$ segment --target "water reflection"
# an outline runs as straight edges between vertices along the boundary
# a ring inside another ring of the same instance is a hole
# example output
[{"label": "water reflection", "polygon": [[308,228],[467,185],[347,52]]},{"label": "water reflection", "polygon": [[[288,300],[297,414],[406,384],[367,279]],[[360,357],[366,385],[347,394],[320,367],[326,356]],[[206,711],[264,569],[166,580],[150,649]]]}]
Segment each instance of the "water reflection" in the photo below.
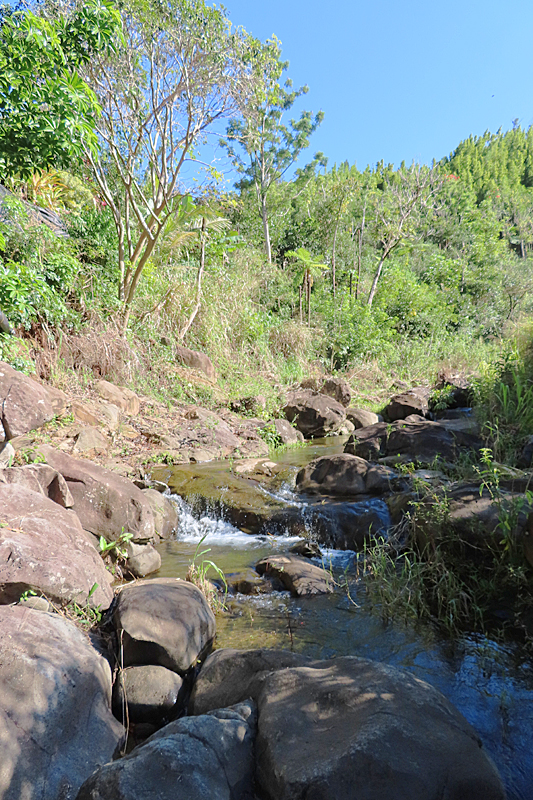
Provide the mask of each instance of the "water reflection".
[{"label": "water reflection", "polygon": [[[454,643],[442,641],[430,627],[399,624],[383,624],[377,612],[370,609],[363,588],[349,572],[355,554],[345,551],[328,550],[324,554],[325,561],[337,573],[349,578],[349,597],[345,590],[331,595],[296,600],[284,592],[258,596],[236,595],[228,599],[228,611],[217,619],[217,646],[243,649],[265,647],[290,649],[317,659],[354,655],[384,662],[409,671],[439,689],[463,714],[479,734],[484,746],[495,762],[507,787],[509,800],[533,800],[533,669],[529,659],[517,648],[503,646],[484,637],[470,637]],[[275,551],[283,551],[294,539],[290,537],[250,536],[225,522],[206,515],[197,520],[181,499],[180,528],[177,540],[160,545],[163,564],[158,575],[184,577],[201,538],[206,536],[202,546],[211,548],[208,557],[226,573],[249,571],[261,557]],[[325,452],[315,442],[312,447],[288,451],[280,459],[286,464],[302,464]],[[341,444],[328,441],[328,451],[341,452]]]}]

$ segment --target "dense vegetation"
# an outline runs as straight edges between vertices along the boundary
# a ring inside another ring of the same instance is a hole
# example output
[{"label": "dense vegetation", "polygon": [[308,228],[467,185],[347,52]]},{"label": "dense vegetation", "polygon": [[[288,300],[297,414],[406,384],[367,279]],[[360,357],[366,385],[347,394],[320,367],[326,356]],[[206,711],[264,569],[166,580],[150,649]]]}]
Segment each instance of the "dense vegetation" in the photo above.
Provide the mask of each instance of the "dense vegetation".
[{"label": "dense vegetation", "polygon": [[[1,211],[0,304],[21,335],[44,330],[53,341],[97,327],[112,339],[124,337],[151,369],[135,373],[176,395],[184,387],[166,386],[163,365],[172,353],[159,341],[178,340],[208,353],[217,364],[224,394],[271,391],[308,373],[310,362],[329,370],[350,370],[368,401],[377,405],[393,374],[408,380],[433,379],[440,368],[466,369],[484,379],[497,371],[497,358],[508,352],[531,312],[533,265],[533,131],[519,128],[464,140],[450,156],[430,166],[378,164],[361,171],[348,163],[327,168],[325,156],[318,152],[306,167],[293,168],[323,116],[306,112],[286,125],[283,117],[306,87],[296,90],[282,80],[285,69],[277,39],[262,44],[241,30],[233,34],[223,14],[196,0],[173,0],[168,5],[124,4],[120,20],[111,5],[96,0],[56,22],[48,7],[14,13],[4,10],[0,39],[2,64],[15,52],[20,63],[37,71],[38,98],[10,91],[7,77],[0,88],[0,156],[7,190]],[[235,193],[223,192],[212,169],[199,191],[187,191],[181,175],[187,161],[194,158],[203,133],[225,133],[225,147],[240,175]],[[47,140],[23,149],[24,165],[14,154],[10,124],[23,109],[25,121],[48,94]],[[54,121],[54,104],[66,84],[92,106],[81,126],[82,107],[75,110],[70,143]],[[70,235],[59,236],[38,224],[24,200],[58,211]],[[3,338],[4,357],[17,358],[18,349]],[[61,80],[50,82],[54,60],[62,63]],[[193,76],[196,81],[187,98],[176,93]],[[35,49],[35,42],[50,44],[45,59]]]},{"label": "dense vegetation", "polygon": [[[345,371],[360,403],[378,409],[394,390],[395,380],[432,383],[439,372],[466,372],[475,385],[486,444],[485,465],[465,465],[472,476],[490,468],[493,491],[499,491],[495,460],[513,464],[533,427],[533,370],[530,352],[530,321],[533,308],[533,127],[467,138],[449,156],[428,166],[378,164],[361,171],[348,163],[330,166],[321,152],[301,167],[301,158],[323,116],[306,110],[287,123],[284,118],[307,88],[292,89],[276,38],[262,44],[241,29],[232,29],[224,13],[197,0],[168,0],[164,3],[124,0],[119,11],[105,0],[64,7],[59,0],[18,12],[4,6],[0,16],[0,303],[18,336],[0,335],[0,358],[61,383],[101,375],[162,397],[222,403],[259,392],[268,398],[266,414],[278,413],[284,387],[318,371]],[[397,552],[390,558],[382,547],[370,555],[396,613],[401,586],[422,587],[415,615],[446,615],[457,598],[471,597],[464,624],[489,596],[484,572],[497,577],[490,585],[520,595],[527,582],[522,553],[499,542],[477,584],[442,546],[434,560],[403,553],[408,575],[398,583]],[[218,382],[179,379],[171,368],[176,342],[206,352],[217,365]],[[199,181],[208,135],[219,139],[236,174],[235,190],[228,193],[212,165]],[[35,206],[57,213],[46,225]],[[378,602],[387,608],[386,591]]]}]

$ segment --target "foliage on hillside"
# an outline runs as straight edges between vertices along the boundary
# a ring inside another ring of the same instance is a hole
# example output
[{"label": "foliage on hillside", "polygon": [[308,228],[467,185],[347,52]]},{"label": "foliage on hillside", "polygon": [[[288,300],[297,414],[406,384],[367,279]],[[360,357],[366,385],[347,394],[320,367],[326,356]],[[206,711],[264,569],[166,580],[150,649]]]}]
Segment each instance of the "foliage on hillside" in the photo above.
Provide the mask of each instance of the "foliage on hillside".
[{"label": "foliage on hillside", "polygon": [[[196,139],[181,140],[176,132],[190,121],[173,91],[151,109],[147,78],[131,47],[116,52],[112,47],[83,66],[84,77],[94,88],[105,111],[97,126],[101,149],[71,160],[68,171],[13,175],[8,187],[18,198],[4,198],[0,211],[0,305],[20,333],[44,327],[53,339],[95,324],[119,331],[129,319],[128,339],[163,364],[171,355],[158,345],[163,336],[209,353],[227,393],[278,388],[316,369],[346,369],[378,403],[380,374],[390,388],[391,374],[411,381],[433,376],[445,364],[482,371],[480,364],[531,312],[533,281],[533,130],[514,129],[464,140],[448,158],[430,167],[380,164],[362,171],[347,163],[326,170],[322,156],[291,176],[279,168],[263,195],[257,193],[257,181],[240,181],[238,192],[224,193],[215,182],[193,193],[177,183],[182,156],[195,157]],[[153,54],[152,84],[167,80],[181,86],[184,66],[172,61],[167,39],[179,41],[181,20],[209,23],[214,53],[225,47],[227,73],[210,71],[210,49],[196,51],[212,82],[195,88],[193,113],[203,113],[199,129],[208,131],[218,118],[235,144],[243,109],[261,108],[261,97],[276,108],[269,118],[269,141],[281,146],[289,134],[280,121],[283,103],[290,108],[294,93],[275,85],[285,68],[278,49],[261,45],[241,31],[234,35],[223,12],[212,11],[200,0],[173,0],[180,13],[154,51],[152,39],[142,36],[144,20],[157,27],[160,12],[133,0],[122,12],[122,29]],[[64,219],[70,237],[59,237],[34,219],[22,199],[56,210]],[[296,152],[321,119],[320,113],[303,133]],[[245,130],[252,139],[257,119],[248,117]],[[106,67],[106,87],[99,86],[99,64]],[[271,263],[265,255],[265,218],[267,222]],[[188,24],[182,34],[195,37],[198,29]],[[260,75],[269,75],[270,84],[261,92]],[[251,153],[255,139],[244,146]]]}]

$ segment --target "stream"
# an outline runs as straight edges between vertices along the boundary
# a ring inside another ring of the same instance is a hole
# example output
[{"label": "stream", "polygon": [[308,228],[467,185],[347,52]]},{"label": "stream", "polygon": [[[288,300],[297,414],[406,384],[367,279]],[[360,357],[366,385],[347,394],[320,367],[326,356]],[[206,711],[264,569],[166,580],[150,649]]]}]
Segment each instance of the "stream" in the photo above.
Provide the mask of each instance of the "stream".
[{"label": "stream", "polygon": [[[519,646],[501,644],[481,635],[466,636],[454,642],[440,638],[430,626],[383,623],[376,609],[372,610],[353,568],[356,557],[352,551],[327,549],[321,546],[326,567],[349,578],[349,592],[340,589],[333,594],[293,599],[287,591],[253,595],[228,595],[226,612],[217,616],[217,647],[290,649],[316,659],[353,655],[384,662],[409,671],[439,689],[461,712],[474,727],[499,770],[506,787],[509,800],[533,800],[533,663]],[[209,550],[203,557],[214,562],[231,581],[231,576],[251,574],[256,562],[265,555],[283,551],[301,537],[282,530],[273,535],[245,532],[231,523],[217,501],[210,508],[174,494],[174,498],[180,507],[180,523],[176,538],[158,545],[163,561],[158,577],[184,577],[196,553]],[[299,468],[318,456],[343,452],[345,437],[334,437],[274,455],[280,471],[279,485],[273,490],[262,486],[261,481],[252,480],[254,491],[266,495],[266,502],[284,503],[303,520],[317,518],[308,512],[323,500],[294,494],[290,483]],[[211,482],[222,495],[232,492],[234,473],[231,462],[210,462],[179,468],[157,468],[153,476],[168,483],[172,491],[183,484],[184,470],[199,480]]]}]

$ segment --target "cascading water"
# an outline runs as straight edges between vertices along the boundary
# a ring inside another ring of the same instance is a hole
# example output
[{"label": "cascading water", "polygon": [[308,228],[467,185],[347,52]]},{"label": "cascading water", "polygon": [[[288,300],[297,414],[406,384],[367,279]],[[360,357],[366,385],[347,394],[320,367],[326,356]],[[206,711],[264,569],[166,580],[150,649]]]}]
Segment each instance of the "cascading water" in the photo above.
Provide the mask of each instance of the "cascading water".
[{"label": "cascading water", "polygon": [[[441,640],[430,627],[385,624],[371,610],[353,569],[357,559],[352,551],[321,547],[323,563],[348,587],[333,594],[307,598],[292,598],[285,592],[246,596],[237,594],[227,598],[228,611],[217,618],[217,646],[243,649],[265,647],[292,649],[315,658],[355,655],[380,661],[405,669],[438,688],[456,705],[479,734],[484,746],[495,762],[506,785],[509,800],[533,800],[532,778],[533,774],[533,667],[517,648],[503,646],[483,636],[470,636],[453,643]],[[180,523],[176,539],[160,544],[163,565],[158,575],[184,577],[197,550],[210,549],[206,556],[228,575],[252,572],[256,562],[265,555],[285,550],[300,537],[287,534],[287,530],[314,533],[334,524],[334,515],[372,512],[385,530],[390,526],[387,504],[375,499],[354,503],[324,503],[305,500],[293,492],[289,482],[274,489],[259,487],[258,491],[271,502],[285,508],[290,524],[276,527],[275,535],[246,533],[226,520],[224,509],[231,500],[227,491],[222,506],[215,503],[210,513],[196,511],[181,497],[174,498],[179,507]],[[222,463],[208,465],[210,479],[217,473],[221,486],[230,467]],[[315,443],[310,458],[318,455]],[[297,457],[304,460],[303,447]],[[203,464],[195,467],[201,474]],[[300,527],[293,522],[299,518]]]}]

